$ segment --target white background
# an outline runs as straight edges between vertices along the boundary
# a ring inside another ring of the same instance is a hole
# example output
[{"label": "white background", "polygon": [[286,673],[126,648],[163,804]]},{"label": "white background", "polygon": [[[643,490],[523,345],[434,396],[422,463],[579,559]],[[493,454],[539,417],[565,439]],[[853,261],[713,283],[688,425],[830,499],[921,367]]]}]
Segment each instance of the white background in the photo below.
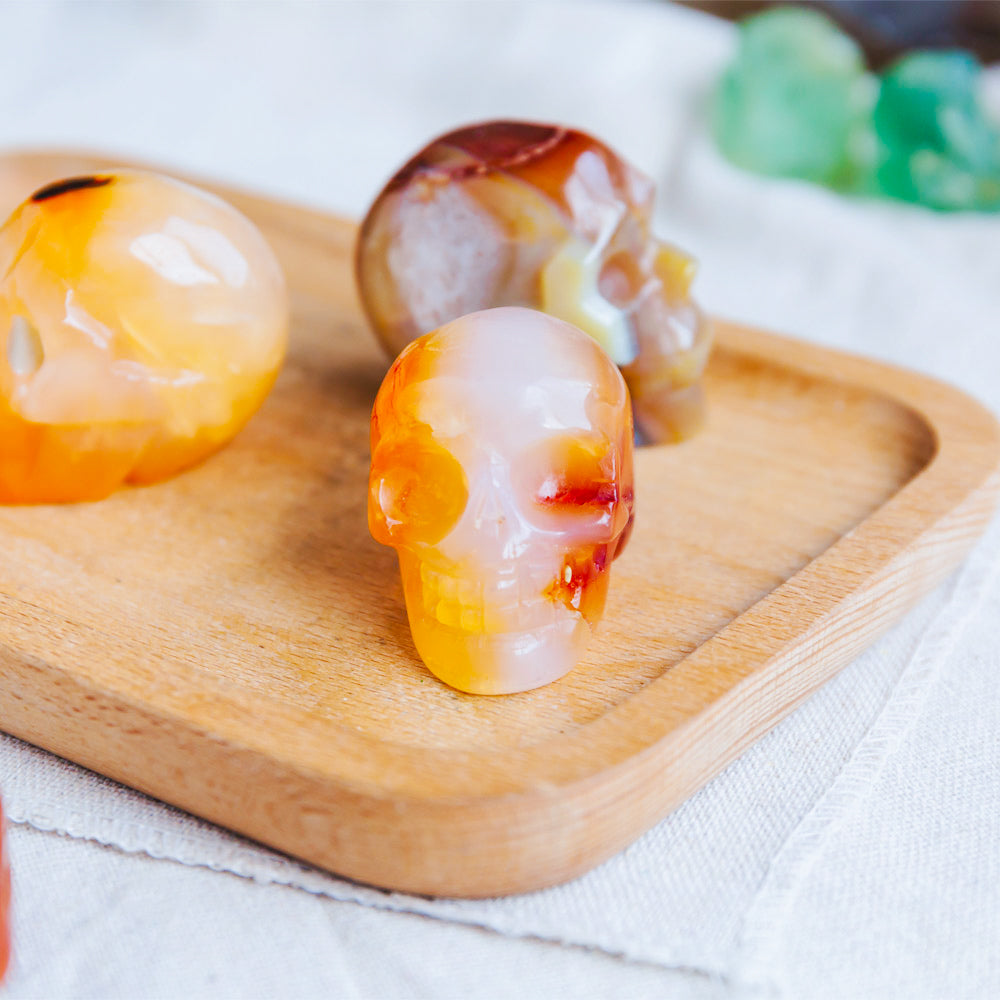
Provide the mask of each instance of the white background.
[{"label": "white background", "polygon": [[[624,854],[566,888],[505,901],[463,904],[382,894],[311,872],[6,738],[0,738],[0,786],[14,822],[9,834],[15,870],[17,961],[3,996],[371,996],[986,997],[1000,994],[1000,655],[997,650],[999,534],[995,528],[962,571],[887,637],[675,814]],[[708,310],[933,372],[1000,408],[1000,222],[996,216],[940,216],[910,207],[849,201],[816,188],[741,175],[718,158],[705,134],[705,103],[733,41],[728,25],[659,3],[24,3],[0,3],[0,147],[83,147],[135,156],[358,216],[389,173],[436,132],[479,118],[516,116],[578,124],[604,138],[658,181],[660,231],[701,258],[697,292]]]}]

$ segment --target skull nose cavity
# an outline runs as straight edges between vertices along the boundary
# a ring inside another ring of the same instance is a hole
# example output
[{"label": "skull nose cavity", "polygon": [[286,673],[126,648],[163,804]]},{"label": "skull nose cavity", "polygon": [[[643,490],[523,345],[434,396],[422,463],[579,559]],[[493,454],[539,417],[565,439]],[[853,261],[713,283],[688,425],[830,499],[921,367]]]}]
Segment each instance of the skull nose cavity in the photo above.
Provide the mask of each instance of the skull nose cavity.
[{"label": "skull nose cavity", "polygon": [[495,530],[498,534],[508,519],[501,491],[494,487],[487,487],[477,497],[474,506],[474,514],[476,531],[491,531]]},{"label": "skull nose cavity", "polygon": [[523,533],[523,527],[513,497],[513,490],[507,465],[503,457],[494,453],[490,457],[488,466],[479,477],[469,503],[475,531],[481,535],[497,539],[509,538]]}]

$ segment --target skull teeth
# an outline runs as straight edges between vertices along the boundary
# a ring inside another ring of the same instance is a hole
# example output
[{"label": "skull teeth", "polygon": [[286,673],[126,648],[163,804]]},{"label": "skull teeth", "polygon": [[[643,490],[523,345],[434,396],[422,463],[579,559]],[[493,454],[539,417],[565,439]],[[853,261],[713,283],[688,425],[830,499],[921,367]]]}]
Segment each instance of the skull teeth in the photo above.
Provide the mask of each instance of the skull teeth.
[{"label": "skull teeth", "polygon": [[465,607],[462,612],[460,620],[460,626],[464,631],[475,632],[484,631],[484,613],[479,609],[471,607]]},{"label": "skull teeth", "polygon": [[438,572],[425,563],[421,567],[423,610],[430,617],[447,627],[467,632],[492,634],[540,627],[555,620],[558,611],[553,603],[536,592],[525,594],[519,586],[518,578],[510,574],[491,582],[488,588],[476,580]]}]

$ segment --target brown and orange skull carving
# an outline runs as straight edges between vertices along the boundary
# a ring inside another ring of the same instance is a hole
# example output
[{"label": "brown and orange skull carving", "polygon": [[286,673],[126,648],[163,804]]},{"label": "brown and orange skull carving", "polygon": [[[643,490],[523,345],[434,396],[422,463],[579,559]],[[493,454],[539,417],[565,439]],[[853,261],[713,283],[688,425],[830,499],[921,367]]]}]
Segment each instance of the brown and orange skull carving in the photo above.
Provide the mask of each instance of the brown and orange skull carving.
[{"label": "brown and orange skull carving", "polygon": [[552,125],[497,121],[456,130],[435,140],[409,161],[387,184],[364,219],[357,247],[357,278],[365,310],[385,349],[393,356],[412,339],[466,313],[504,305],[529,306],[568,321],[591,335],[620,367],[630,387],[639,432],[649,441],[680,440],[695,432],[703,420],[701,377],[710,347],[709,327],[688,293],[695,266],[690,257],[655,238],[650,230],[654,191],[651,181],[602,143],[585,133]]},{"label": "brown and orange skull carving", "polygon": [[411,343],[392,366],[378,394],[373,412],[369,523],[375,539],[398,550],[410,628],[418,652],[433,673],[455,688],[475,693],[501,694],[527,690],[560,678],[578,662],[603,611],[611,563],[624,544],[632,518],[632,427],[626,387],[619,372],[595,343],[568,324],[530,309],[501,308],[467,315]]}]

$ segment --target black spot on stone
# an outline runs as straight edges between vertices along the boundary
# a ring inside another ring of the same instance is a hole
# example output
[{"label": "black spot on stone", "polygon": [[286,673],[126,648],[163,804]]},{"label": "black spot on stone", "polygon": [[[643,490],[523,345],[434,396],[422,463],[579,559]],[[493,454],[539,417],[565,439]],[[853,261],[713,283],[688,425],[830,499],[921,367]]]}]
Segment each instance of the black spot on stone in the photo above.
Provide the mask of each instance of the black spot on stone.
[{"label": "black spot on stone", "polygon": [[58,181],[43,187],[32,195],[31,202],[39,203],[72,192],[85,189],[103,187],[113,182],[113,176],[81,176]]}]

